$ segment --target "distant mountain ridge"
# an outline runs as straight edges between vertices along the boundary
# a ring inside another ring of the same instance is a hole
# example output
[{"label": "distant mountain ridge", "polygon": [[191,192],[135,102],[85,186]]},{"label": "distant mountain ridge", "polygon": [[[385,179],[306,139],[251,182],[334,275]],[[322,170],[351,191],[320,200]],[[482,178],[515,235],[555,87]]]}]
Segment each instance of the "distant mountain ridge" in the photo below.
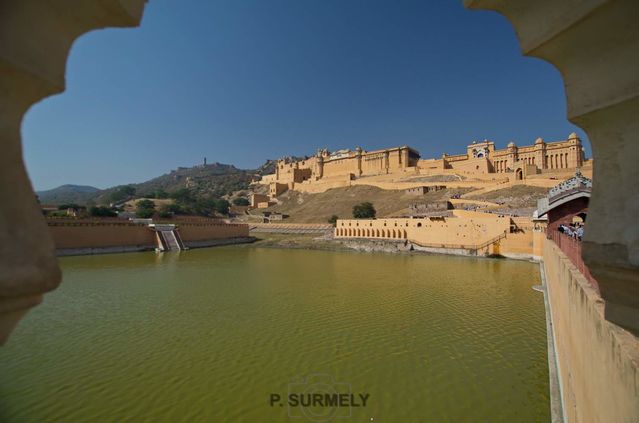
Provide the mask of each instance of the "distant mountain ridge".
[{"label": "distant mountain ridge", "polygon": [[[237,191],[247,189],[250,183],[255,177],[275,172],[275,160],[267,160],[264,165],[256,169],[240,169],[230,164],[214,163],[189,167],[180,167],[165,174],[141,183],[125,184],[134,188],[137,196],[149,196],[160,190],[168,192],[173,192],[183,188],[188,188],[200,194],[210,194],[216,196],[222,196]],[[42,204],[52,204],[75,203],[82,205],[92,202],[103,204],[109,203],[110,195],[123,185],[111,187],[103,190],[89,186],[67,184],[50,190],[36,192]]]},{"label": "distant mountain ridge", "polygon": [[40,203],[45,204],[52,204],[73,203],[84,204],[91,198],[101,191],[100,189],[92,186],[80,185],[66,184],[50,190],[37,191],[36,193],[38,196]]}]

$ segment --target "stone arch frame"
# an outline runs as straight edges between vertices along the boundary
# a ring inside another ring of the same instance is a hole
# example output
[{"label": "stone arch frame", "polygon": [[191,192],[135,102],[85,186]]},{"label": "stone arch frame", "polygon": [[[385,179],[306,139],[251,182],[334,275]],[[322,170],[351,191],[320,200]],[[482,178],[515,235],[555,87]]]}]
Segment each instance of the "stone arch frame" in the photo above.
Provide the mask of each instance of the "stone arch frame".
[{"label": "stone arch frame", "polygon": [[[466,8],[491,10],[500,13],[513,25],[524,55],[540,58],[552,64],[562,76],[566,95],[568,120],[585,130],[592,145],[595,164],[593,171],[593,189],[590,205],[589,226],[582,244],[583,258],[599,285],[601,295],[605,301],[605,318],[639,334],[639,320],[634,317],[639,311],[639,232],[628,233],[624,228],[635,227],[634,216],[639,215],[639,193],[634,181],[639,180],[639,142],[639,125],[636,120],[639,110],[639,56],[635,53],[639,48],[639,31],[636,24],[639,14],[639,4],[633,0],[578,2],[559,2],[551,0],[463,0]],[[549,155],[549,168],[557,168],[556,155]]]},{"label": "stone arch frame", "polygon": [[39,207],[24,165],[22,154],[21,125],[23,118],[32,105],[47,97],[61,93],[65,90],[65,77],[67,57],[75,40],[89,31],[111,27],[132,27],[139,26],[147,0],[86,0],[79,2],[48,0],[8,0],[3,2],[0,18],[0,60],[3,64],[0,74],[0,140],[3,152],[0,156],[0,194],[14,201],[0,203],[0,243],[11,246],[11,250],[0,254],[0,346],[4,343],[13,328],[29,309],[42,301],[43,294],[57,288],[62,276],[55,255],[55,247]]},{"label": "stone arch frame", "polygon": [[[588,134],[596,160],[589,229],[583,242],[583,257],[598,282],[605,305],[605,317],[639,334],[639,322],[633,317],[639,310],[639,233],[625,230],[635,224],[635,216],[639,215],[639,195],[634,184],[639,178],[639,142],[639,127],[635,121],[639,111],[639,56],[630,54],[639,47],[639,32],[636,28],[637,1],[628,0],[580,2],[557,2],[553,0],[463,0],[467,8],[492,10],[502,14],[513,24],[524,54],[545,60],[557,68],[565,83],[569,120]],[[5,65],[0,83],[0,125],[4,152],[0,157],[0,193],[14,200],[0,204],[3,220],[0,224],[0,242],[12,248],[0,257],[0,344],[4,343],[14,326],[27,311],[42,300],[42,294],[58,287],[61,275],[55,256],[53,243],[37,205],[22,159],[20,127],[26,111],[35,103],[49,96],[63,92],[66,61],[73,42],[81,35],[92,30],[110,27],[131,27],[139,25],[147,0],[85,0],[81,2],[46,0],[6,0],[0,22],[4,30],[0,36],[0,58]]]}]

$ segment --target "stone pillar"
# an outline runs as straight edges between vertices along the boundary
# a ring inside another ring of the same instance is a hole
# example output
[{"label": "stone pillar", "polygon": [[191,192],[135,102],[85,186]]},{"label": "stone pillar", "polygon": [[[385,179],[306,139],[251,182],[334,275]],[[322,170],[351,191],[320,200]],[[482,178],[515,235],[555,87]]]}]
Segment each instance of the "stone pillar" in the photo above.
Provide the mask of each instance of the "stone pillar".
[{"label": "stone pillar", "polygon": [[363,174],[362,167],[362,148],[358,146],[357,148],[356,146],[356,151],[357,171],[357,177],[359,177]]},{"label": "stone pillar", "polygon": [[508,152],[507,157],[507,167],[511,169],[511,170],[515,170],[518,157],[517,156],[517,148],[514,142],[510,142],[507,147]]},{"label": "stone pillar", "polygon": [[569,120],[584,129],[592,143],[594,159],[593,189],[583,248],[584,259],[598,282],[605,302],[606,319],[639,334],[639,192],[639,118],[639,2],[635,0],[603,0],[559,2],[555,0],[464,0],[465,6],[472,8],[493,10],[502,14],[513,24],[524,54],[544,59],[554,65],[562,75],[566,91]]},{"label": "stone pillar", "polygon": [[546,164],[545,161],[546,147],[545,143],[542,138],[537,138],[534,145],[535,154],[534,152],[535,161],[535,165],[540,169],[544,169]]},{"label": "stone pillar", "polygon": [[389,165],[390,167],[389,158],[389,151],[387,150],[385,150],[384,155],[384,165],[385,173],[389,173]]},{"label": "stone pillar", "polygon": [[318,177],[320,180],[323,176],[323,172],[324,162],[323,164],[324,159],[322,155],[319,155],[317,158],[317,167]]},{"label": "stone pillar", "polygon": [[20,128],[24,115],[33,104],[51,95],[63,92],[65,87],[65,67],[68,54],[74,40],[90,30],[114,26],[135,26],[139,24],[146,0],[84,0],[79,2],[67,0],[9,0],[2,3],[0,18],[0,144],[2,150],[0,157],[0,266],[0,344],[4,343],[19,319],[42,300],[42,294],[58,287],[61,277],[55,256],[54,246],[25,169],[22,156]]}]

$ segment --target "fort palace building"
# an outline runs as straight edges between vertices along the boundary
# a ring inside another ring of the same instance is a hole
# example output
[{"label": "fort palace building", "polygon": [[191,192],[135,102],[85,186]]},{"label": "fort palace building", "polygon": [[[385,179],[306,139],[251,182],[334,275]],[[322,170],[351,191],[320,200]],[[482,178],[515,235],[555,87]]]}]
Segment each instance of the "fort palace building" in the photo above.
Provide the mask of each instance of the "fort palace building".
[{"label": "fort palace building", "polygon": [[539,137],[532,145],[518,147],[512,142],[503,149],[496,149],[493,141],[472,142],[464,154],[454,155],[443,154],[440,159],[422,159],[418,151],[408,146],[404,146],[372,151],[364,151],[360,146],[353,150],[340,150],[332,153],[325,149],[320,149],[314,156],[301,160],[284,159],[278,160],[275,173],[262,178],[261,183],[270,185],[270,196],[275,197],[290,189],[303,189],[315,184],[320,184],[334,187],[343,186],[356,179],[389,174],[414,173],[420,175],[429,175],[447,173],[474,175],[499,174],[508,175],[514,180],[523,179],[530,175],[583,167],[585,159],[581,141],[576,134],[572,133],[564,141],[546,142]]}]

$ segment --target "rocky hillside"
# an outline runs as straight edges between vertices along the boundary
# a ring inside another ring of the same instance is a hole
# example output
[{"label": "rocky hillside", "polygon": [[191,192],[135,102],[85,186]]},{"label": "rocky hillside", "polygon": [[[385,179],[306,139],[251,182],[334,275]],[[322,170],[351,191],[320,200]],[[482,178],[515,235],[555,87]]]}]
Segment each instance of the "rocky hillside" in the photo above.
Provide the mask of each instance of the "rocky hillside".
[{"label": "rocky hillside", "polygon": [[[350,187],[331,189],[322,193],[310,194],[293,191],[286,192],[278,197],[279,204],[265,210],[281,212],[290,216],[285,222],[298,223],[326,223],[333,214],[341,218],[351,218],[353,206],[366,201],[373,203],[379,217],[391,216],[406,210],[410,204],[417,202],[432,202],[447,199],[456,194],[462,194],[473,190],[469,188],[449,189],[432,192],[418,197],[405,194],[404,190],[385,190],[371,186],[358,185]],[[255,211],[255,214],[264,210],[260,209]]]},{"label": "rocky hillside", "polygon": [[107,204],[114,201],[114,193],[122,191],[125,186],[131,194],[124,199],[134,196],[139,197],[152,197],[159,192],[170,193],[187,187],[197,195],[204,195],[218,197],[229,195],[234,192],[248,189],[250,182],[258,175],[265,175],[275,171],[275,161],[270,160],[257,169],[239,169],[232,165],[216,163],[191,167],[181,167],[146,182],[113,187],[102,190],[92,187],[73,185],[66,185],[47,191],[38,192],[41,203],[56,204],[69,203],[86,204],[91,201],[100,204]]}]

